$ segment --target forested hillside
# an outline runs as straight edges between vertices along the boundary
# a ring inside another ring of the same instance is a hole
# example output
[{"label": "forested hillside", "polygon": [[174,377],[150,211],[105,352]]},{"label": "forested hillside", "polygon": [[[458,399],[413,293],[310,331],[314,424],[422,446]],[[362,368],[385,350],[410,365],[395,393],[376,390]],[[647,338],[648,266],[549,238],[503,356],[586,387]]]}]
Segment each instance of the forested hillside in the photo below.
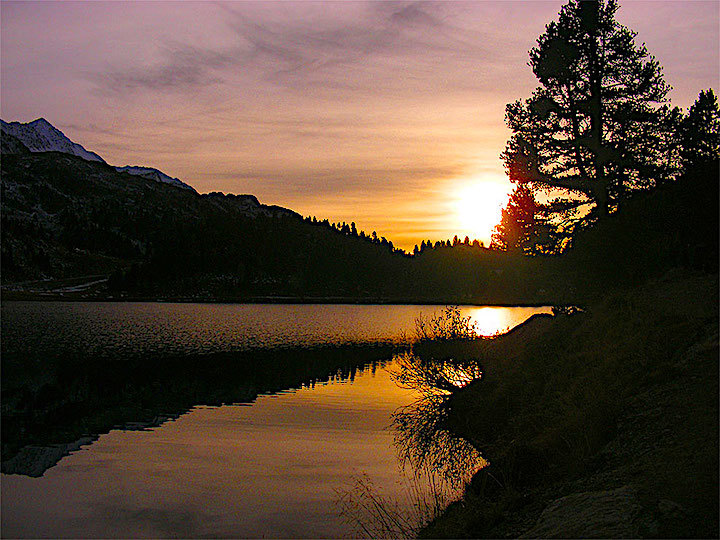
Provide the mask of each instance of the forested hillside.
[{"label": "forested hillside", "polygon": [[[95,274],[113,274],[111,285],[117,290],[150,293],[178,293],[189,291],[219,294],[311,292],[357,294],[366,290],[381,292],[384,283],[400,283],[403,256],[385,244],[374,243],[371,239],[350,238],[329,226],[307,222],[290,210],[261,204],[251,195],[197,194],[117,171],[107,165],[56,152],[29,153],[2,154],[2,266],[4,283]],[[3,148],[17,149],[19,143],[4,135]]]},{"label": "forested hillside", "polygon": [[60,280],[92,275],[110,278],[94,297],[229,300],[275,297],[302,300],[322,299],[459,303],[557,303],[578,301],[607,285],[632,283],[676,265],[712,270],[717,268],[718,193],[717,160],[696,168],[681,179],[627,200],[619,211],[576,233],[571,248],[562,254],[529,256],[517,251],[498,251],[463,242],[428,245],[411,256],[393,247],[388,240],[356,231],[354,224],[337,226],[278,207],[261,205],[253,195],[200,194],[118,171],[108,165],[57,152],[29,153],[13,137],[3,136],[2,183],[2,272],[4,289],[22,290],[32,280]]},{"label": "forested hillside", "polygon": [[66,280],[83,276],[109,276],[109,281],[94,297],[232,299],[273,296],[300,299],[321,298],[458,302],[479,300],[516,301],[520,290],[516,282],[524,262],[516,256],[475,245],[442,243],[413,257],[395,248],[387,239],[357,231],[354,225],[338,225],[303,217],[287,209],[262,205],[252,195],[197,194],[138,176],[124,174],[107,165],[58,152],[29,153],[17,139],[3,133],[2,186],[2,266],[4,289],[28,290],[27,282]]}]

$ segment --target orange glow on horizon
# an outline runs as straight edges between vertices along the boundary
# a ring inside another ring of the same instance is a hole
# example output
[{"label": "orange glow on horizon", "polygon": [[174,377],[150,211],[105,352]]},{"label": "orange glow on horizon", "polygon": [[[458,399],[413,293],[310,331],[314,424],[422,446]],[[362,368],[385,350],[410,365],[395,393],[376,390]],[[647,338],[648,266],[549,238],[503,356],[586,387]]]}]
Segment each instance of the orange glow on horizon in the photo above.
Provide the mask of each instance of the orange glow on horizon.
[{"label": "orange glow on horizon", "polygon": [[302,199],[295,205],[284,204],[282,200],[260,200],[265,204],[276,204],[289,207],[305,216],[315,216],[318,220],[327,219],[332,223],[355,222],[357,230],[369,234],[373,231],[393,242],[394,246],[409,252],[413,252],[413,247],[429,240],[432,245],[437,241],[452,240],[456,235],[462,242],[467,235],[471,241],[477,239],[489,247],[492,230],[499,223],[502,209],[507,203],[512,186],[504,174],[487,171],[479,174],[458,176],[454,178],[430,178],[423,181],[420,187],[413,188],[401,194],[397,193],[385,200],[379,195],[371,195],[363,192],[331,194],[322,198],[310,197]]}]

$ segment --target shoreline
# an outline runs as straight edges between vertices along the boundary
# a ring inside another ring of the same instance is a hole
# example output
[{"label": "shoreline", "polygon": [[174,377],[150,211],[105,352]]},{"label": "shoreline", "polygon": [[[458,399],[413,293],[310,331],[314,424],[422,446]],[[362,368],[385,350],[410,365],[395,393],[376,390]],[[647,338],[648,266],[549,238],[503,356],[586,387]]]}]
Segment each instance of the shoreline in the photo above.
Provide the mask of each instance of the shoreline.
[{"label": "shoreline", "polygon": [[234,304],[323,304],[346,305],[426,305],[443,306],[450,305],[484,307],[550,307],[558,305],[567,305],[550,302],[524,302],[516,303],[512,302],[484,301],[480,299],[452,299],[448,300],[435,298],[372,298],[335,296],[319,297],[274,296],[225,297],[221,298],[174,296],[163,297],[153,296],[124,296],[120,297],[92,295],[85,296],[71,293],[50,293],[31,291],[1,291],[0,296],[0,302],[18,302],[23,301],[36,302],[92,302],[123,303],[127,302],[158,303]]},{"label": "shoreline", "polygon": [[[611,291],[605,300],[594,304],[584,313],[529,321],[486,345],[445,351],[452,357],[479,357],[484,376],[451,393],[444,429],[470,442],[491,464],[474,475],[461,500],[451,504],[420,532],[420,538],[511,537],[718,537],[718,275],[670,275],[630,291]],[[428,347],[429,357],[442,358],[443,343]]]}]

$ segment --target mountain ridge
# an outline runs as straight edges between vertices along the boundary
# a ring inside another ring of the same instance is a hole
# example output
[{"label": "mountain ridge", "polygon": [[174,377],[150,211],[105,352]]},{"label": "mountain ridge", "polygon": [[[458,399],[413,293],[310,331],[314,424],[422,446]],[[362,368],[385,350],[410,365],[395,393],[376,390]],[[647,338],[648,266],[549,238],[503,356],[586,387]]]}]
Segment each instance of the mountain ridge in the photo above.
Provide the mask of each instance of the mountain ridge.
[{"label": "mountain ridge", "polygon": [[90,161],[98,161],[106,164],[104,159],[97,154],[86,149],[81,145],[70,140],[62,131],[58,129],[43,117],[42,117],[27,123],[21,123],[16,121],[8,123],[0,119],[1,130],[10,134],[19,140],[32,152],[57,151],[77,156]]},{"label": "mountain ridge", "polygon": [[130,174],[135,176],[139,176],[159,182],[169,184],[178,187],[195,191],[195,189],[175,177],[172,177],[155,168],[142,166],[135,166],[127,165],[122,167],[116,166],[114,167],[118,172]]},{"label": "mountain ridge", "polygon": [[73,279],[93,275],[92,282],[106,281],[105,294],[119,299],[130,295],[156,298],[186,296],[199,299],[261,297],[266,295],[324,297],[385,297],[389,292],[410,296],[396,284],[406,283],[407,260],[389,245],[371,241],[369,237],[349,236],[325,222],[313,222],[288,209],[260,204],[255,196],[215,193],[201,194],[145,178],[121,173],[110,165],[59,152],[3,153],[0,180],[2,211],[1,235],[3,291],[25,291],[24,283]]},{"label": "mountain ridge", "polygon": [[[303,217],[289,209],[261,204],[254,195],[226,195],[218,192],[199,194],[193,190],[170,189],[167,184],[137,175],[129,177],[107,164],[60,152],[27,152],[17,138],[5,135],[3,141],[2,178],[2,225],[3,280],[5,284],[28,279],[58,278],[87,273],[109,274],[134,262],[141,262],[178,236],[209,221],[221,227],[224,222],[231,223],[240,230],[252,230],[254,238],[263,233],[263,228],[273,228],[275,222],[286,219],[301,222]],[[228,239],[235,235],[228,231]]]},{"label": "mountain ridge", "polygon": [[[30,152],[41,152],[56,151],[76,156],[86,160],[108,164],[102,157],[70,139],[60,130],[42,116],[34,121],[23,123],[15,121],[9,123],[0,119],[0,127],[3,135],[9,135],[20,141]],[[196,192],[193,187],[172,176],[168,175],[157,169],[152,167],[126,165],[122,167],[114,166],[117,171],[145,178]],[[9,146],[3,144],[3,152],[12,153]]]}]

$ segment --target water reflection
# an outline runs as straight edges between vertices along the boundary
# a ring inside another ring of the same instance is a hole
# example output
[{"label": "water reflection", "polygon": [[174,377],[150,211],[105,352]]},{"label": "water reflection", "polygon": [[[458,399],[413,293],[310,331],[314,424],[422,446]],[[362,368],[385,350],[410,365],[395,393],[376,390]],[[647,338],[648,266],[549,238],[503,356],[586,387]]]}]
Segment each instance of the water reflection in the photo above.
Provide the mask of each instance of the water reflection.
[{"label": "water reflection", "polygon": [[392,500],[401,501],[399,509],[409,514],[413,508],[405,506],[391,433],[388,429],[392,412],[413,399],[412,392],[397,388],[381,361],[356,369],[354,382],[350,384],[348,369],[339,378],[333,370],[333,382],[316,381],[294,391],[259,395],[251,406],[195,407],[175,420],[149,430],[130,431],[113,430],[63,460],[39,478],[16,475],[2,475],[2,537],[91,537],[340,538],[353,533],[338,515],[336,490],[346,487],[352,476],[362,470]]},{"label": "water reflection", "polygon": [[[483,462],[480,456],[444,429],[447,394],[480,375],[474,361],[438,361],[439,355],[397,354],[400,330],[411,331],[420,306],[271,306],[258,306],[9,304],[2,307],[2,406],[2,536],[204,536],[337,536],[348,533],[336,520],[333,490],[368,471],[370,480],[354,483],[355,493],[381,490],[386,501],[398,501],[395,514],[413,518],[389,535],[407,534],[458,495],[462,483]],[[496,325],[517,324],[541,308],[498,308],[508,313],[496,319]],[[384,368],[393,357],[394,382]],[[472,314],[481,308],[461,308],[464,316]],[[392,504],[384,505],[387,524]],[[397,475],[398,456],[405,476]],[[387,430],[393,411],[394,432]],[[253,403],[252,407],[227,406]]]},{"label": "water reflection", "polygon": [[393,377],[400,386],[414,389],[420,395],[416,401],[398,410],[393,416],[393,422],[396,429],[395,442],[402,462],[410,465],[413,469],[435,474],[454,487],[472,478],[472,474],[486,463],[474,447],[448,430],[446,424],[448,413],[448,399],[451,393],[481,376],[481,370],[477,360],[437,360],[409,352],[397,356]]},{"label": "water reflection", "polygon": [[516,307],[509,309],[505,307],[489,306],[483,307],[465,307],[462,311],[464,316],[469,316],[476,329],[479,336],[492,336],[504,333],[527,319],[534,314],[545,313],[552,313],[551,308],[547,307]]},{"label": "water reflection", "polygon": [[[274,347],[301,347],[386,342],[397,343],[405,333],[413,331],[418,315],[439,312],[440,306],[414,305],[278,305],[119,303],[91,302],[4,302],[0,311],[3,332],[2,349],[3,356],[60,356],[69,354],[91,356],[177,355],[199,355]],[[520,323],[535,313],[550,312],[550,308],[515,307],[511,308],[460,306],[462,317],[471,316],[483,335],[489,335]]]},{"label": "water reflection", "polygon": [[2,473],[37,477],[56,464],[65,456],[112,429],[135,430],[156,427],[187,412],[195,406],[252,403],[259,396],[329,382],[354,381],[357,373],[369,368],[373,372],[392,357],[393,347],[368,345],[256,351],[199,356],[155,356],[108,359],[68,357],[42,360],[30,358],[23,362],[3,362]]},{"label": "water reflection", "polygon": [[402,501],[389,498],[365,475],[356,476],[352,485],[340,493],[339,503],[342,515],[359,533],[370,538],[415,538],[423,527],[442,512],[449,504],[461,496],[465,485],[479,469],[488,464],[476,449],[465,440],[454,435],[447,427],[449,395],[482,375],[477,359],[458,360],[438,359],[406,351],[394,356],[390,369],[392,379],[400,388],[411,389],[416,397],[412,402],[397,409],[392,416],[393,441],[397,454],[404,484]]},{"label": "water reflection", "polygon": [[443,511],[460,493],[457,489],[453,489],[433,474],[423,474],[419,472],[411,475],[400,474],[400,494],[393,498],[385,494],[385,490],[364,473],[355,476],[349,486],[338,491],[338,504],[339,514],[359,537],[370,538],[416,538],[422,527]]},{"label": "water reflection", "polygon": [[410,351],[405,351],[395,356],[395,368],[393,372],[394,379],[400,387],[415,389],[422,395],[431,398],[444,396],[463,387],[470,382],[480,377],[482,373],[477,358],[444,358],[440,359]]}]

